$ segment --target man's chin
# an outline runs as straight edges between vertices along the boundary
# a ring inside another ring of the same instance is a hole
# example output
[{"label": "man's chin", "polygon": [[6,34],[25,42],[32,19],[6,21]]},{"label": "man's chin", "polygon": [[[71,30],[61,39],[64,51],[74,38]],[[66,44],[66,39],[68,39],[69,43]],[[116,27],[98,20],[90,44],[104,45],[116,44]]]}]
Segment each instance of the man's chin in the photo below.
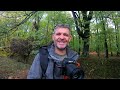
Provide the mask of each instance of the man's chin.
[{"label": "man's chin", "polygon": [[65,50],[67,48],[65,47],[56,47],[60,50]]}]

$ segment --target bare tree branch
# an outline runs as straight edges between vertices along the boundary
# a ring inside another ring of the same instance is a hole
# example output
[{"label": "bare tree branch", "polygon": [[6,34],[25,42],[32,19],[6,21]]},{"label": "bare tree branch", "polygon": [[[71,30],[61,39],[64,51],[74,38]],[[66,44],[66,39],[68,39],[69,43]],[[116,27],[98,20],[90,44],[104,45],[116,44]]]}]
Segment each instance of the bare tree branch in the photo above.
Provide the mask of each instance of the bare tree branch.
[{"label": "bare tree branch", "polygon": [[[24,23],[33,15],[38,11],[33,11],[29,13],[27,17],[26,15],[26,18],[16,25],[6,32],[7,33],[8,33],[14,29],[15,29],[13,32],[12,34],[11,32],[11,36],[16,30],[15,28],[16,28]],[[2,33],[0,36],[4,35],[6,33]]]}]

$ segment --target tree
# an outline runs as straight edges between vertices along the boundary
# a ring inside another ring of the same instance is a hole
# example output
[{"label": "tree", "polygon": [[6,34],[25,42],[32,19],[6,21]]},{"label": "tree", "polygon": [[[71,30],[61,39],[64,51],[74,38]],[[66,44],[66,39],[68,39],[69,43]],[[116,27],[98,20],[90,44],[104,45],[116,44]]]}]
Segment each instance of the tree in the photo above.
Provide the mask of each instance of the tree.
[{"label": "tree", "polygon": [[[81,14],[78,10],[78,13],[74,11],[72,11],[73,16],[75,23],[77,32],[79,36],[79,41],[81,36],[82,40],[83,40],[83,50],[82,55],[85,57],[89,56],[89,44],[90,30],[90,22],[92,18],[93,12],[94,11],[81,11]],[[79,49],[80,51],[80,48]]]}]

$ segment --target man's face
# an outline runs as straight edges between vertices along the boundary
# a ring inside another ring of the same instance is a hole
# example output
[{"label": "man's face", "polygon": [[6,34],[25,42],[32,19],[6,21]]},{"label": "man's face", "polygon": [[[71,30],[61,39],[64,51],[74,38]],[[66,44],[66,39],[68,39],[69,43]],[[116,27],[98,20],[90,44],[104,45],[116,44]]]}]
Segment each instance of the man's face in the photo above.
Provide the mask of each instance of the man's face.
[{"label": "man's face", "polygon": [[57,28],[57,29],[53,35],[52,34],[52,38],[56,47],[60,50],[64,50],[69,43],[71,39],[71,37],[69,29],[65,28]]}]

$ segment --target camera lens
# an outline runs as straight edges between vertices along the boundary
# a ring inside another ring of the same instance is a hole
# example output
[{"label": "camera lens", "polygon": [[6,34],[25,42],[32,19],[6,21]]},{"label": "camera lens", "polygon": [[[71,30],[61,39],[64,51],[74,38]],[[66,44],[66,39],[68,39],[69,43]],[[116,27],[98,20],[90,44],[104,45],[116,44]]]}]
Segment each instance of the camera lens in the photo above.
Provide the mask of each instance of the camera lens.
[{"label": "camera lens", "polygon": [[84,73],[83,70],[82,70],[79,68],[75,66],[77,65],[73,64],[67,64],[66,67],[66,73],[68,77],[69,75],[71,79],[79,79],[77,78],[82,79],[84,77]]},{"label": "camera lens", "polygon": [[63,70],[63,75],[65,75],[69,77],[71,79],[83,79],[84,77],[84,71],[79,67],[77,67],[75,62],[74,61],[74,60],[66,58],[64,59],[62,65],[63,63],[62,67],[63,65],[63,69],[62,72]]},{"label": "camera lens", "polygon": [[81,69],[80,71],[80,68],[76,68],[75,71],[74,69],[71,76],[73,76],[70,78],[75,79],[79,79],[77,78],[82,79],[84,77],[84,73]]}]

